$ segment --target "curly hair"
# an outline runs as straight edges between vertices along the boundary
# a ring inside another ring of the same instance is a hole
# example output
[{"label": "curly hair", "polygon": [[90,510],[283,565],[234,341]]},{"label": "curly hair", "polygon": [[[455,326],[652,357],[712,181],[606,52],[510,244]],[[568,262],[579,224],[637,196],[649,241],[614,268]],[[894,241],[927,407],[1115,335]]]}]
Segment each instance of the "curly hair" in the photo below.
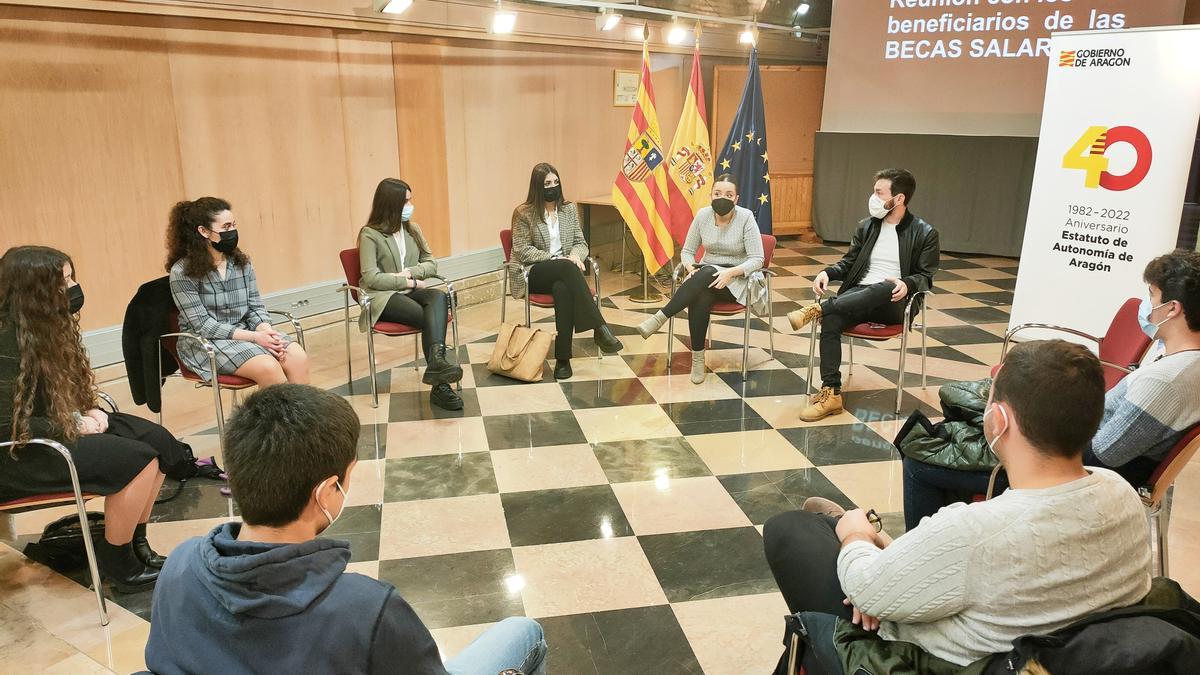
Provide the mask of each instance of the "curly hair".
[{"label": "curly hair", "polygon": [[[165,270],[169,272],[176,262],[184,261],[184,274],[191,278],[200,278],[216,269],[212,258],[210,241],[198,233],[197,228],[202,226],[208,228],[212,227],[213,218],[221,212],[232,208],[228,201],[215,197],[203,197],[194,201],[181,201],[175,204],[170,213],[167,231],[167,245],[168,251],[165,266]],[[238,247],[229,256],[236,265],[243,266],[250,260]]]},{"label": "curly hair", "polygon": [[41,246],[19,246],[8,250],[0,259],[0,321],[14,326],[19,352],[19,374],[15,382],[12,415],[12,440],[21,446],[30,440],[30,421],[40,403],[45,405],[44,414],[67,442],[73,442],[79,435],[73,414],[95,408],[97,397],[95,381],[83,343],[77,315],[71,313],[63,269],[66,264],[74,265],[68,255],[55,249]]}]

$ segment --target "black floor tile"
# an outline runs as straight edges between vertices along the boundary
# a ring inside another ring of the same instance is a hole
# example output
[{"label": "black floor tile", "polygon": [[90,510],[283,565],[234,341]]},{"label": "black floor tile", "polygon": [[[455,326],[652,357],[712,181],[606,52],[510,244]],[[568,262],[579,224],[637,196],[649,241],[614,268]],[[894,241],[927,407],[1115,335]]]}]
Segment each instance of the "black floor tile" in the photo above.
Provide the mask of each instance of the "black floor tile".
[{"label": "black floor tile", "polygon": [[832,500],[845,508],[853,508],[857,506],[818,469],[812,468],[766,472],[760,475],[776,486],[778,490],[788,498],[791,503],[802,505],[807,498],[815,496]]},{"label": "black floor tile", "polygon": [[654,404],[655,400],[638,378],[625,378],[621,379],[586,381],[562,381],[560,384],[572,409],[583,409],[618,406]]},{"label": "black floor tile", "polygon": [[490,450],[584,443],[588,442],[573,413],[569,411],[555,411],[546,413],[487,416],[483,417]]},{"label": "black floor tile", "polygon": [[[843,391],[844,408],[862,422],[872,422],[905,418],[915,410],[920,410],[930,417],[940,416],[941,412],[906,391],[901,399],[900,414],[896,415],[896,389],[881,390]],[[920,375],[909,372],[905,382],[906,388],[920,385]],[[872,368],[889,379],[895,377],[895,372]],[[931,377],[929,386],[934,386]]]},{"label": "black floor tile", "polygon": [[951,326],[931,327],[927,328],[928,336],[944,344],[951,345],[978,344],[988,344],[1002,342],[1003,338],[975,326],[969,325],[965,326]]},{"label": "black floor tile", "polygon": [[[794,372],[786,369],[764,369],[760,370],[751,370],[748,374],[744,391],[742,387],[741,372],[726,372],[716,374],[719,378],[736,391],[743,392],[743,397],[782,396],[806,393],[807,387],[805,380]],[[808,359],[805,357],[805,367]]]},{"label": "black floor tile", "polygon": [[362,506],[346,506],[333,524],[321,534],[325,537],[350,541],[351,550],[351,562],[378,560],[381,516],[382,512],[380,505],[366,505]]},{"label": "black floor tile", "polygon": [[1008,323],[1010,313],[993,307],[968,307],[966,308],[956,308],[940,310],[944,313],[952,317],[971,324],[990,323]]},{"label": "black floor tile", "polygon": [[898,454],[891,444],[889,439],[885,439],[864,424],[849,424],[845,425],[811,426],[778,430],[781,434],[816,466],[837,465],[863,462],[882,461],[898,458]]},{"label": "black floor tile", "polygon": [[712,475],[707,466],[686,440],[681,437],[599,443],[594,445],[593,450],[610,483],[620,483],[652,480],[656,478],[660,469],[667,469],[670,476],[680,478]]},{"label": "black floor tile", "polygon": [[610,485],[604,485],[500,494],[511,540],[513,546],[525,546],[625,536],[633,535],[632,530]]},{"label": "black floor tile", "polygon": [[[928,357],[949,360],[976,365],[982,364],[982,362],[952,347],[946,346],[939,347],[929,347],[927,350]],[[920,351],[920,346],[915,347],[910,347],[910,357],[916,355],[919,359]],[[917,366],[917,380],[919,383],[919,360]],[[910,382],[906,375],[906,385]]]},{"label": "black floor tile", "polygon": [[683,435],[765,429],[770,427],[755,410],[740,399],[731,399],[670,403],[661,404],[663,409],[672,420]]},{"label": "black floor tile", "polygon": [[[968,260],[943,257],[939,263],[939,269],[943,270],[966,269],[975,269],[983,267],[982,265],[972,262]],[[940,275],[935,275],[935,279],[940,278]]]},{"label": "black floor tile", "polygon": [[520,592],[510,592],[504,580],[516,574],[511,549],[494,550],[382,561],[379,565],[379,579],[395,586],[402,597],[412,606],[425,625],[432,629],[499,621],[509,616],[524,616],[524,608]]},{"label": "black floor tile", "polygon": [[799,509],[803,502],[794,502],[773,482],[764,473],[749,473],[717,477],[729,494],[752,522],[756,525],[760,525],[775,514]]},{"label": "black floor tile", "polygon": [[1005,279],[994,279],[982,280],[982,283],[1002,289],[1011,291],[1016,289],[1017,278],[1007,278]]},{"label": "black floor tile", "polygon": [[605,675],[617,673],[642,673],[660,675],[699,675],[703,672],[669,605],[655,606],[538,619],[544,630],[548,648],[547,665],[555,671],[575,675]]},{"label": "black floor tile", "polygon": [[971,293],[963,293],[963,297],[971,299],[993,306],[1011,306],[1014,299],[1014,293],[1011,291],[998,291],[993,292]]},{"label": "black floor tile", "polygon": [[[174,522],[186,520],[231,517],[241,513],[234,501],[220,494],[220,488],[227,484],[223,481],[201,478],[195,478],[186,482],[177,496],[169,501],[156,504],[152,510],[149,522],[155,523]],[[178,484],[173,481],[166,481],[159,495],[166,496],[169,492],[173,492]]]},{"label": "black floor tile", "polygon": [[386,460],[384,502],[395,502],[465,496],[499,492],[489,452],[471,452],[462,454],[453,454]]},{"label": "black floor tile", "polygon": [[431,405],[429,391],[394,393],[389,396],[389,421],[394,422],[468,417],[477,416],[481,414],[475,389],[467,388],[459,393],[463,401],[463,410],[453,411],[447,410]]},{"label": "black floor tile", "polygon": [[754,527],[743,527],[637,537],[669,601],[680,602],[776,591],[776,585],[763,553],[762,538]]},{"label": "black floor tile", "polygon": [[[351,385],[344,384],[329,390],[333,393],[340,395],[371,395],[371,387],[369,375],[364,375],[354,380]],[[391,380],[391,374],[390,369],[381,369],[377,374],[376,382],[376,386],[379,393],[388,393]]]},{"label": "black floor tile", "polygon": [[[492,373],[485,363],[479,364],[472,364],[471,368],[476,388],[494,386],[510,386],[522,383],[517,380]],[[540,383],[551,383],[555,381],[553,377],[553,347],[551,347],[550,359],[544,366]]]},{"label": "black floor tile", "polygon": [[387,436],[387,424],[366,424],[361,426],[357,449],[357,459],[362,460],[370,460],[381,459],[386,456]]}]

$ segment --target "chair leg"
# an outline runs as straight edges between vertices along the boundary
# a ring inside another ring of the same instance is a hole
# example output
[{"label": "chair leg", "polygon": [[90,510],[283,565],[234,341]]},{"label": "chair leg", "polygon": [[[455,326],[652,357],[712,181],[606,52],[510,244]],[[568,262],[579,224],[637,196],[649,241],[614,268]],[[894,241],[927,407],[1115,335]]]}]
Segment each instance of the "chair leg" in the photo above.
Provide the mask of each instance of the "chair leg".
[{"label": "chair leg", "polygon": [[1169,577],[1169,559],[1168,538],[1171,503],[1173,498],[1173,484],[1164,496],[1162,504],[1156,517],[1157,524],[1156,533],[1159,552],[1159,564],[1160,572],[1158,576]]},{"label": "chair leg", "polygon": [[94,591],[97,601],[101,626],[107,626],[109,621],[96,554],[89,523],[76,468],[72,459],[68,455],[66,458],[68,462],[77,511],[81,526],[84,543],[85,551]]},{"label": "chair leg", "polygon": [[743,342],[742,377],[743,387],[746,383],[748,368],[748,354],[750,335],[750,329],[751,315],[749,305],[746,305],[744,316],[744,335]]},{"label": "chair leg", "polygon": [[921,368],[922,374],[922,389],[927,388],[927,376],[926,372],[927,352],[927,325],[926,308],[922,303],[921,316],[922,323],[921,328],[922,352]]},{"label": "chair leg", "polygon": [[214,404],[218,433],[219,447],[223,457],[225,456],[224,417],[220,385],[218,381],[214,377],[212,388],[214,395]]},{"label": "chair leg", "polygon": [[350,393],[353,394],[352,386],[353,378],[352,371],[351,342],[350,315],[349,311],[350,295],[348,288],[345,292],[344,315],[345,350],[346,354],[347,376],[347,382],[350,389]]},{"label": "chair leg", "polygon": [[767,320],[768,326],[769,341],[770,355],[773,360],[774,356],[774,338],[773,317],[773,304],[771,286],[771,275],[766,273],[766,285],[768,309],[768,316]]},{"label": "chair leg", "polygon": [[530,291],[527,284],[525,298],[525,323],[526,327],[531,327],[531,316],[530,295]]},{"label": "chair leg", "polygon": [[903,385],[905,374],[905,369],[907,352],[908,332],[907,325],[901,337],[901,346],[899,358],[899,369],[897,386],[896,407],[896,414],[900,414],[903,391]]},{"label": "chair leg", "polygon": [[[456,293],[450,293],[451,320],[450,323],[453,343],[454,359],[454,363],[461,365],[459,355],[459,338],[457,322],[458,315],[457,312],[457,306]],[[457,392],[462,392],[461,379],[456,385]]]},{"label": "chair leg", "polygon": [[378,397],[375,356],[374,349],[374,339],[373,341],[374,332],[373,328],[369,328],[367,332],[367,340],[369,369],[372,397],[372,408],[378,408]]},{"label": "chair leg", "polygon": [[854,338],[849,336],[848,340],[849,348],[849,353],[848,376],[852,376],[853,372],[854,362]]},{"label": "chair leg", "polygon": [[808,357],[807,380],[807,391],[810,396],[813,392],[813,376],[816,351],[816,344],[818,336],[817,331],[817,321],[812,321],[810,329],[810,344]]},{"label": "chair leg", "polygon": [[419,361],[421,357],[420,344],[420,332],[413,335],[414,339],[414,371],[419,372]]},{"label": "chair leg", "polygon": [[504,324],[506,316],[506,301],[508,293],[509,279],[509,271],[506,263],[503,273],[502,280],[501,310],[501,324]]},{"label": "chair leg", "polygon": [[164,401],[163,392],[162,361],[161,355],[162,351],[161,342],[161,337],[157,351],[157,367],[159,394],[159,403],[160,407],[157,416],[157,421],[159,426],[163,426],[163,415]]}]

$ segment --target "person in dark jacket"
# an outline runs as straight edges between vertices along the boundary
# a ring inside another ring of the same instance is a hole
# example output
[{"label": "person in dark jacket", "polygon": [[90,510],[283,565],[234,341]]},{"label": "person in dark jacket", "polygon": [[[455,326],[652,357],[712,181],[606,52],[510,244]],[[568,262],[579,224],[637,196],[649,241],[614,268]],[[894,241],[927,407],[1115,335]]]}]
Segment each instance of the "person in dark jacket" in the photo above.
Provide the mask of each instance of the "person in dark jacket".
[{"label": "person in dark jacket", "polygon": [[876,173],[874,188],[868,204],[870,216],[859,224],[848,251],[840,261],[818,274],[812,287],[818,298],[826,292],[831,281],[841,281],[841,288],[835,298],[808,305],[787,314],[793,329],[799,330],[816,319],[821,321],[820,356],[821,389],[800,414],[801,420],[811,422],[842,412],[841,379],[841,337],[844,330],[863,322],[895,325],[910,319],[903,315],[909,299],[913,294],[930,290],[940,263],[939,236],[937,230],[908,210],[916,188],[915,178],[905,169],[891,168]]},{"label": "person in dark jacket", "polygon": [[188,673],[405,673],[441,675],[447,673],[497,673],[514,668],[527,675],[542,674],[546,646],[540,626],[533,619],[509,618],[494,626],[444,666],[432,637],[412,608],[391,585],[345,570],[351,554],[348,542],[318,536],[341,515],[355,462],[360,421],[350,405],[338,395],[306,385],[283,384],[258,391],[234,414],[226,428],[226,459],[231,489],[245,522],[221,524],[206,536],[185,541],[170,556],[153,599],[151,629],[144,657],[149,670],[160,675]]}]

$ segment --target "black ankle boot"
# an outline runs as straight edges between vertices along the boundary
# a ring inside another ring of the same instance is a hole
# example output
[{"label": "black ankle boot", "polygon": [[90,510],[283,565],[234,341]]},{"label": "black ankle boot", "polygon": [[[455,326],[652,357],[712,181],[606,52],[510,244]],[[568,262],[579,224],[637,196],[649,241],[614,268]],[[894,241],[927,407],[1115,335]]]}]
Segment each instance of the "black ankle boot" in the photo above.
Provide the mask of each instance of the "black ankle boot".
[{"label": "black ankle boot", "polygon": [[113,545],[101,536],[95,543],[98,561],[103,578],[111,583],[118,592],[125,593],[139,592],[150,588],[156,581],[159,574],[158,570],[148,567],[138,559],[131,544]]},{"label": "black ankle boot", "polygon": [[594,342],[604,354],[615,354],[619,352],[623,349],[623,344],[611,331],[606,324],[599,327],[594,330]]},{"label": "black ankle boot", "polygon": [[166,561],[166,557],[160,555],[153,551],[148,542],[146,534],[146,524],[143,523],[136,526],[133,539],[131,543],[134,552],[138,559],[148,567],[156,569],[161,569]]},{"label": "black ankle boot", "polygon": [[460,381],[463,375],[463,370],[459,365],[449,362],[446,357],[447,347],[441,343],[432,345],[431,354],[427,356],[427,368],[421,380],[428,385],[451,384]]},{"label": "black ankle boot", "polygon": [[433,405],[445,410],[454,411],[462,410],[464,406],[462,398],[455,392],[453,387],[446,383],[441,383],[434,386],[430,394],[430,400]]},{"label": "black ankle boot", "polygon": [[553,375],[556,380],[570,379],[573,375],[573,371],[569,359],[560,359],[556,361]]}]

